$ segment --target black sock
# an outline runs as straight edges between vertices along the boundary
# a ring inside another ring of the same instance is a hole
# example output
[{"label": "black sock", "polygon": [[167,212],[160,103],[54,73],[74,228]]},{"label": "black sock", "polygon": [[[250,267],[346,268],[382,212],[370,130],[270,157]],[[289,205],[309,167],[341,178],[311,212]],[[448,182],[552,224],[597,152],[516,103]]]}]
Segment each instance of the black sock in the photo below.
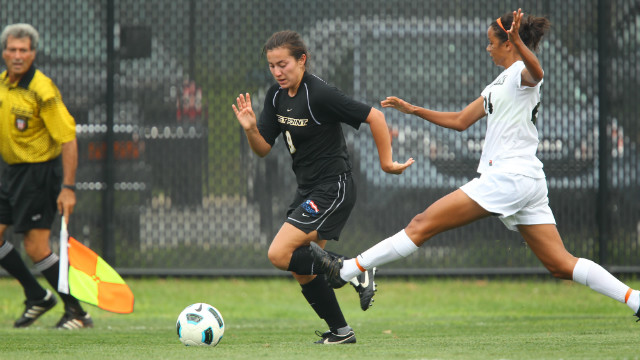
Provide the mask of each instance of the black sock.
[{"label": "black sock", "polygon": [[[46,258],[35,264],[36,268],[40,271],[54,289],[58,290],[59,268],[59,257],[54,252]],[[77,299],[71,295],[58,292],[65,305],[65,309],[71,309],[83,316],[86,314]]]},{"label": "black sock", "polygon": [[293,252],[288,269],[286,270],[294,272],[300,275],[313,275],[318,273],[314,271],[314,259],[310,251],[310,246],[303,246],[298,248]]},{"label": "black sock", "polygon": [[347,324],[339,305],[334,292],[334,289],[329,286],[322,275],[302,286],[302,293],[308,302],[320,318],[324,319],[332,332],[336,333],[338,329],[347,326]]},{"label": "black sock", "polygon": [[325,250],[326,252],[335,257],[342,258],[345,260],[351,259],[352,258],[336,253],[331,251]]},{"label": "black sock", "polygon": [[16,251],[11,243],[4,241],[3,245],[0,248],[0,265],[12,276],[19,281],[23,288],[24,293],[27,300],[38,300],[44,298],[46,295],[46,290],[39,284],[37,280],[25,264],[19,253]]},{"label": "black sock", "polygon": [[[314,275],[319,274],[318,270],[314,266],[314,259],[312,255],[310,250],[310,246],[303,246],[298,248],[293,252],[288,269],[286,270],[294,272],[299,275]],[[341,257],[347,259],[347,258],[339,254],[333,252],[327,251],[330,254],[336,257]]]}]

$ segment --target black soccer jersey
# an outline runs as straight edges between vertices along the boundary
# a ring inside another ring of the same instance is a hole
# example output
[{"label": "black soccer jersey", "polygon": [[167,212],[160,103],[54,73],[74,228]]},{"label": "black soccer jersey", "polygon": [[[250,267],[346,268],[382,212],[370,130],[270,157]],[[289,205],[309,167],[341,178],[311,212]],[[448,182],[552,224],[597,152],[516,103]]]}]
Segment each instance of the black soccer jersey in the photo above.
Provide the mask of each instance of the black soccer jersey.
[{"label": "black soccer jersey", "polygon": [[277,84],[271,87],[267,93],[263,109],[257,125],[260,133],[272,147],[279,134],[281,133],[293,160],[292,167],[299,186],[306,187],[321,183],[351,170],[351,165],[341,125],[345,123],[357,129],[364,122],[371,111],[371,107],[348,97],[338,89],[326,83],[316,76],[305,72],[296,95],[290,98],[286,89],[280,88]]}]

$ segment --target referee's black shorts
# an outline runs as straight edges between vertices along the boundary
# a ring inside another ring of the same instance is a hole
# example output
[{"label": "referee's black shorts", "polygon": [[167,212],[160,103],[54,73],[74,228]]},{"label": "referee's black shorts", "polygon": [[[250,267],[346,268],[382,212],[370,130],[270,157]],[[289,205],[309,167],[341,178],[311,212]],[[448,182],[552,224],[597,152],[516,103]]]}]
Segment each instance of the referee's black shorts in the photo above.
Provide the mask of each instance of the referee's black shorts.
[{"label": "referee's black shorts", "polygon": [[0,224],[13,225],[15,233],[24,233],[32,229],[50,229],[57,213],[57,198],[60,192],[63,176],[61,158],[59,157],[51,161],[40,163],[28,163],[9,165],[4,171],[0,180]]},{"label": "referee's black shorts", "polygon": [[295,198],[288,208],[286,221],[307,234],[314,230],[318,230],[319,240],[337,240],[355,204],[357,195],[354,181],[350,173],[346,173],[339,176],[333,181],[317,185],[311,188],[297,189]]}]

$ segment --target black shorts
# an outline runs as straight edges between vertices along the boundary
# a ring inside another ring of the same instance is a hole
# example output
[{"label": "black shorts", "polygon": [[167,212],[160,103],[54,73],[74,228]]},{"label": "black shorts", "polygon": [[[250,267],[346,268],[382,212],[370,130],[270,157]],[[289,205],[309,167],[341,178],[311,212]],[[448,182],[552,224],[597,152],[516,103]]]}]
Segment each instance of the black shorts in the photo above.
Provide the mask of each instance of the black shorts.
[{"label": "black shorts", "polygon": [[0,180],[0,224],[13,225],[15,233],[23,233],[33,229],[50,229],[57,212],[57,198],[60,193],[63,175],[61,159],[59,157],[48,162],[10,165],[5,169]]},{"label": "black shorts", "polygon": [[355,204],[357,195],[354,181],[350,173],[341,175],[332,182],[325,183],[309,188],[304,189],[298,188],[295,197],[288,210],[286,222],[292,225],[308,234],[312,231],[317,230],[321,240],[338,240],[341,232],[348,219],[351,212]]}]

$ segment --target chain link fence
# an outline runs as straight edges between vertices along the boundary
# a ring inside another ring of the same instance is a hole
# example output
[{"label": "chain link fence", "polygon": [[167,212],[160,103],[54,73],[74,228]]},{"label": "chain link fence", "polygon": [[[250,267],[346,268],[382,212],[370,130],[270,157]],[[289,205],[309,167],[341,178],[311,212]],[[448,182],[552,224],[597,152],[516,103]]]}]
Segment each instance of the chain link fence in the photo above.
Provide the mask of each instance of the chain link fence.
[{"label": "chain link fence", "polygon": [[[97,251],[124,274],[285,275],[272,267],[266,256],[269,243],[284,220],[284,213],[296,187],[288,153],[280,140],[264,160],[253,155],[230,107],[239,93],[251,92],[255,110],[260,111],[266,90],[273,83],[261,46],[274,31],[290,29],[301,33],[309,48],[311,71],[361,101],[380,108],[379,101],[392,94],[419,105],[442,111],[457,111],[475,99],[500,72],[485,51],[487,26],[504,12],[522,7],[525,13],[548,17],[553,25],[538,54],[545,73],[538,127],[541,137],[538,155],[545,165],[551,201],[560,232],[570,253],[596,260],[615,272],[640,273],[640,135],[638,90],[640,86],[640,3],[630,0],[524,1],[467,1],[379,0],[345,2],[337,0],[260,1],[78,0],[4,0],[0,25],[29,21],[42,35],[35,65],[54,80],[77,123],[79,150],[77,206],[70,225],[70,234]],[[486,126],[482,120],[461,134],[391,110],[383,109],[393,135],[394,159],[416,158],[416,163],[402,176],[391,176],[379,170],[376,147],[366,126],[357,131],[344,127],[358,185],[358,202],[338,243],[329,243],[329,249],[351,256],[399,230],[431,203],[475,177]],[[439,235],[407,259],[387,265],[380,274],[510,274],[546,272],[516,233],[508,231],[497,219],[488,219]],[[22,238],[12,233],[7,238],[20,248]],[[52,243],[57,247],[57,231],[52,232]]]}]

